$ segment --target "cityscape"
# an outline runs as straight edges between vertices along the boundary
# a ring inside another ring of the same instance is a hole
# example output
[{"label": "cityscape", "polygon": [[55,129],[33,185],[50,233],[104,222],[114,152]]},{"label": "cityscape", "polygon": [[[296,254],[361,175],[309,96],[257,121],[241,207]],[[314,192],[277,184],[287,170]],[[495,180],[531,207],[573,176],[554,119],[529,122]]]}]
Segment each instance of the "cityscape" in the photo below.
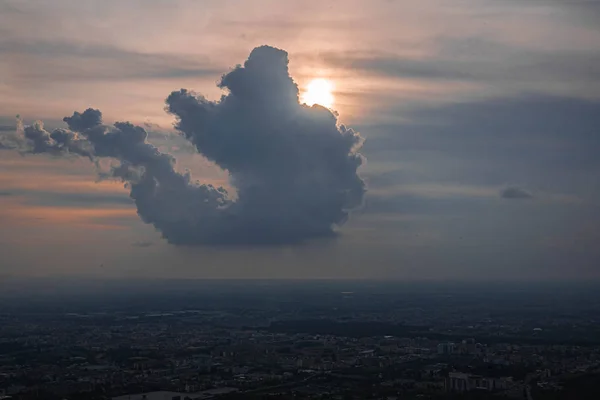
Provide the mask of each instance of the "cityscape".
[{"label": "cityscape", "polygon": [[600,400],[600,0],[0,0],[0,400]]},{"label": "cityscape", "polygon": [[0,328],[0,393],[7,399],[104,399],[127,400],[242,399],[423,399],[477,398],[554,399],[587,397],[576,391],[600,378],[600,298],[594,285],[540,285],[510,284],[487,287],[482,284],[384,283],[380,282],[200,281],[196,282],[148,282],[145,286],[107,283],[105,289],[91,287],[88,294],[56,295],[30,293],[27,298],[4,294]]}]

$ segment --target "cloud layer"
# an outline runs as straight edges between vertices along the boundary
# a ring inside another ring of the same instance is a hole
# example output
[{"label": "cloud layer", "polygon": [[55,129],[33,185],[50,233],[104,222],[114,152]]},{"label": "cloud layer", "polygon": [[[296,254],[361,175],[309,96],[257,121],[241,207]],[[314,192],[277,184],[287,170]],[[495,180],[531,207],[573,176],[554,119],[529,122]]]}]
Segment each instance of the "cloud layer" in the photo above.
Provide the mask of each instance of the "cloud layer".
[{"label": "cloud layer", "polygon": [[528,191],[524,189],[519,187],[511,186],[512,187],[507,187],[501,190],[500,192],[500,196],[505,199],[529,199],[533,197],[533,195]]},{"label": "cloud layer", "polygon": [[177,117],[176,128],[207,158],[229,172],[237,197],[230,196],[225,189],[193,182],[189,174],[181,174],[174,170],[175,159],[149,143],[145,129],[127,122],[118,122],[111,126],[103,125],[101,111],[91,109],[63,118],[69,129],[58,129],[48,133],[40,122],[22,129],[22,139],[30,153],[73,154],[92,158],[107,157],[119,160],[120,164],[112,169],[111,174],[127,182],[141,218],[156,227],[171,244],[278,244],[297,243],[313,238],[334,235],[335,229],[346,221],[349,211],[362,203],[366,187],[357,172],[363,158],[357,152],[363,142],[357,132],[338,124],[336,115],[324,107],[299,105],[297,86],[289,74],[287,52],[271,47],[263,46],[254,49],[243,66],[239,66],[223,76],[219,86],[228,92],[218,101],[209,101],[201,95],[184,89],[173,92],[167,99],[167,111]]}]

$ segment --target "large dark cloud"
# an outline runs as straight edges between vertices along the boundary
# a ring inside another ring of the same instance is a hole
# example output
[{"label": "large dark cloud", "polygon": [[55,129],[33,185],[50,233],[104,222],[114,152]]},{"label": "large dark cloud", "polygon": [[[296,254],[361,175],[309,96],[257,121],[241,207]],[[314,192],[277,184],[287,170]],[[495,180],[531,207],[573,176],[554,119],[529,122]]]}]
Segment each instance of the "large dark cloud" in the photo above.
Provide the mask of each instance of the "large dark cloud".
[{"label": "large dark cloud", "polygon": [[183,89],[173,92],[167,99],[167,111],[177,117],[176,128],[206,157],[230,173],[231,182],[238,192],[234,199],[225,189],[193,182],[189,174],[181,174],[174,170],[175,159],[147,142],[147,134],[144,129],[126,122],[118,122],[111,126],[103,125],[100,111],[92,109],[64,118],[69,128],[47,132],[40,122],[22,129],[30,153],[60,154],[73,153],[84,156],[115,158],[121,163],[112,169],[112,175],[127,181],[140,216],[145,222],[153,224],[169,242],[176,244],[273,244],[296,243],[313,238],[334,235],[335,229],[346,221],[349,211],[361,204],[366,187],[356,172],[363,159],[357,152],[362,143],[360,136],[351,129],[339,124],[335,114],[320,106],[309,107],[298,103],[298,88],[288,73],[288,57],[286,51],[264,46],[253,50],[246,62],[223,76],[219,86],[228,92],[218,101],[209,101],[199,94]]},{"label": "large dark cloud", "polygon": [[318,106],[309,108],[298,104],[298,88],[289,75],[287,53],[267,46],[256,48],[243,66],[238,67],[223,77],[220,86],[228,90],[229,94],[216,103],[186,90],[174,91],[167,99],[168,111],[179,117],[176,128],[195,144],[200,153],[230,172],[232,180],[238,191],[238,200],[228,214],[236,228],[234,234],[249,238],[255,235],[259,238],[288,242],[310,237],[332,234],[331,225],[343,223],[347,217],[347,210],[360,205],[365,190],[363,182],[356,172],[363,159],[354,151],[361,145],[361,138],[353,130],[337,125],[336,116],[326,109]]}]

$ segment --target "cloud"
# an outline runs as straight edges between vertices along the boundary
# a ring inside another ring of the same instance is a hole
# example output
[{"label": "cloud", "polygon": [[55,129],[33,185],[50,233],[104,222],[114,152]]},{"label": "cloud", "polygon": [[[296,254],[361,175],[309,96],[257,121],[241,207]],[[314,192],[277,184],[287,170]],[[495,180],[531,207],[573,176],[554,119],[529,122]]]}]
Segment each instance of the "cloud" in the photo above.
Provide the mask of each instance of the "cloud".
[{"label": "cloud", "polygon": [[553,96],[532,95],[490,99],[482,101],[458,102],[436,107],[423,107],[404,114],[407,120],[396,124],[366,125],[361,129],[368,129],[371,135],[363,151],[380,162],[400,160],[414,171],[418,171],[420,182],[433,176],[449,181],[471,180],[467,183],[502,186],[507,182],[518,182],[524,180],[546,192],[561,192],[566,186],[576,191],[575,185],[582,176],[599,171],[600,163],[596,155],[599,142],[596,128],[600,123],[600,102]]},{"label": "cloud", "polygon": [[59,154],[70,153],[83,156],[92,157],[92,149],[89,142],[74,132],[63,129],[57,129],[50,133],[44,129],[43,123],[39,121],[31,125],[23,128],[23,133],[24,137],[32,146],[28,151],[34,154],[47,153],[55,155]]},{"label": "cloud", "polygon": [[142,221],[154,225],[171,244],[286,244],[303,242],[310,239],[335,235],[335,226],[341,226],[347,219],[350,211],[361,204],[366,188],[357,171],[363,159],[358,152],[363,140],[354,130],[338,124],[337,115],[324,107],[300,105],[298,101],[298,87],[289,74],[287,52],[264,45],[253,50],[244,65],[235,68],[223,76],[219,86],[228,92],[218,101],[209,101],[199,94],[183,89],[171,93],[166,100],[168,112],[177,117],[176,128],[208,159],[229,172],[231,182],[238,196],[230,196],[225,189],[193,181],[189,173],[180,174],[174,170],[175,159],[147,142],[147,131],[128,122],[118,122],[111,126],[103,125],[100,110],[89,109],[64,118],[69,128],[47,132],[40,122],[24,128],[23,133],[29,153],[76,154],[92,158],[109,157],[121,162],[109,172],[112,176],[126,181]]},{"label": "cloud", "polygon": [[11,150],[19,148],[22,144],[22,134],[23,126],[22,121],[17,115],[16,125],[0,125],[0,150]]},{"label": "cloud", "polygon": [[197,148],[200,153],[230,173],[232,182],[236,186],[238,200],[229,213],[239,239],[255,237],[259,240],[291,242],[313,237],[332,235],[332,225],[343,225],[348,215],[348,210],[361,205],[366,186],[356,172],[363,159],[356,151],[363,142],[358,134],[341,124],[338,128],[336,115],[321,106],[308,107],[298,104],[298,87],[289,75],[287,52],[265,46],[253,50],[245,64],[236,68],[222,78],[220,86],[230,92],[218,102],[210,102],[201,96],[183,89],[172,93],[167,100],[167,110],[178,117],[177,127]]},{"label": "cloud", "polygon": [[[511,45],[489,39],[473,37],[457,38],[443,38],[435,41],[436,51],[432,54],[417,56],[410,56],[381,50],[329,52],[320,53],[319,58],[327,64],[333,67],[360,71],[361,75],[380,76],[396,79],[415,79],[429,81],[450,81],[465,82],[488,86],[492,83],[506,88],[511,87],[520,92],[536,91],[541,92],[554,92],[559,86],[563,93],[575,94],[580,93],[588,93],[597,98],[593,93],[600,83],[600,74],[596,67],[600,61],[599,55],[577,49],[567,50],[559,49],[547,50]],[[590,90],[586,91],[586,85]]]},{"label": "cloud", "polygon": [[111,205],[116,207],[134,204],[128,196],[124,194],[90,193],[68,193],[60,192],[38,191],[33,192],[34,196],[31,196],[32,192],[25,190],[18,191],[28,196],[24,203],[34,205],[58,207],[67,207],[71,208],[84,207],[107,206]]},{"label": "cloud", "polygon": [[574,1],[544,0],[546,1],[536,0],[509,0],[509,1],[502,2],[508,5],[520,7],[526,6],[531,7],[539,7],[542,9],[547,10],[549,6],[556,7],[565,12],[569,15],[574,18],[577,25],[581,22],[588,24],[593,28],[597,30],[600,22],[600,2],[584,0]]},{"label": "cloud", "polygon": [[556,213],[554,207],[562,207],[565,213],[583,213],[587,204],[597,204],[600,193],[597,176],[600,172],[600,160],[596,155],[599,142],[596,128],[600,123],[600,101],[536,95],[486,99],[478,101],[458,102],[432,107],[421,107],[404,113],[405,120],[394,124],[375,124],[358,126],[359,131],[369,131],[369,138],[362,150],[370,161],[364,171],[369,187],[367,213],[449,215],[478,215],[472,222],[475,226],[486,218],[477,213],[496,207],[510,207],[512,202],[501,198],[500,191],[513,183],[526,182],[526,189],[535,188],[533,203],[538,208],[544,206]]},{"label": "cloud", "polygon": [[534,196],[528,191],[522,188],[512,186],[504,188],[500,192],[500,196],[505,199],[530,199]]},{"label": "cloud", "polygon": [[464,69],[465,66],[458,63],[451,65],[448,61],[439,59],[435,57],[424,59],[420,59],[408,58],[380,52],[347,52],[341,53],[331,52],[322,54],[321,57],[327,64],[332,66],[360,71],[361,74],[380,75],[398,78],[411,78],[433,80],[470,80],[475,78],[474,74],[468,69]]},{"label": "cloud", "polygon": [[[32,42],[10,41],[0,41],[0,54],[6,55],[10,63],[14,63],[14,73],[23,80],[78,80],[93,81],[116,80],[145,79],[167,79],[191,77],[218,76],[219,72],[209,61],[207,57],[199,56],[194,57],[190,56],[156,53],[144,53],[120,48],[115,46],[87,44],[83,45],[75,42],[57,41],[36,41]],[[28,60],[34,56],[44,63],[44,68],[38,68],[34,65],[29,65],[22,60]]]}]

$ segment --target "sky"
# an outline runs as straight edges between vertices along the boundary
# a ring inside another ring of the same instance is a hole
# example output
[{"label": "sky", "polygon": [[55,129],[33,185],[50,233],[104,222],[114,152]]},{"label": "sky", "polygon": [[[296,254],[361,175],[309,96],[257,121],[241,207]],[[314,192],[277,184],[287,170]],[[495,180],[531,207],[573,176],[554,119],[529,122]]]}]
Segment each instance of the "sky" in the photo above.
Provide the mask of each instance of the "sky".
[{"label": "sky", "polygon": [[[194,278],[292,278],[434,280],[590,280],[600,276],[600,2],[579,0],[368,0],[129,0],[1,0],[0,9],[0,163],[0,276],[48,276]],[[326,79],[333,87],[334,111],[297,104],[313,79]],[[59,142],[54,129],[70,141]]]}]

